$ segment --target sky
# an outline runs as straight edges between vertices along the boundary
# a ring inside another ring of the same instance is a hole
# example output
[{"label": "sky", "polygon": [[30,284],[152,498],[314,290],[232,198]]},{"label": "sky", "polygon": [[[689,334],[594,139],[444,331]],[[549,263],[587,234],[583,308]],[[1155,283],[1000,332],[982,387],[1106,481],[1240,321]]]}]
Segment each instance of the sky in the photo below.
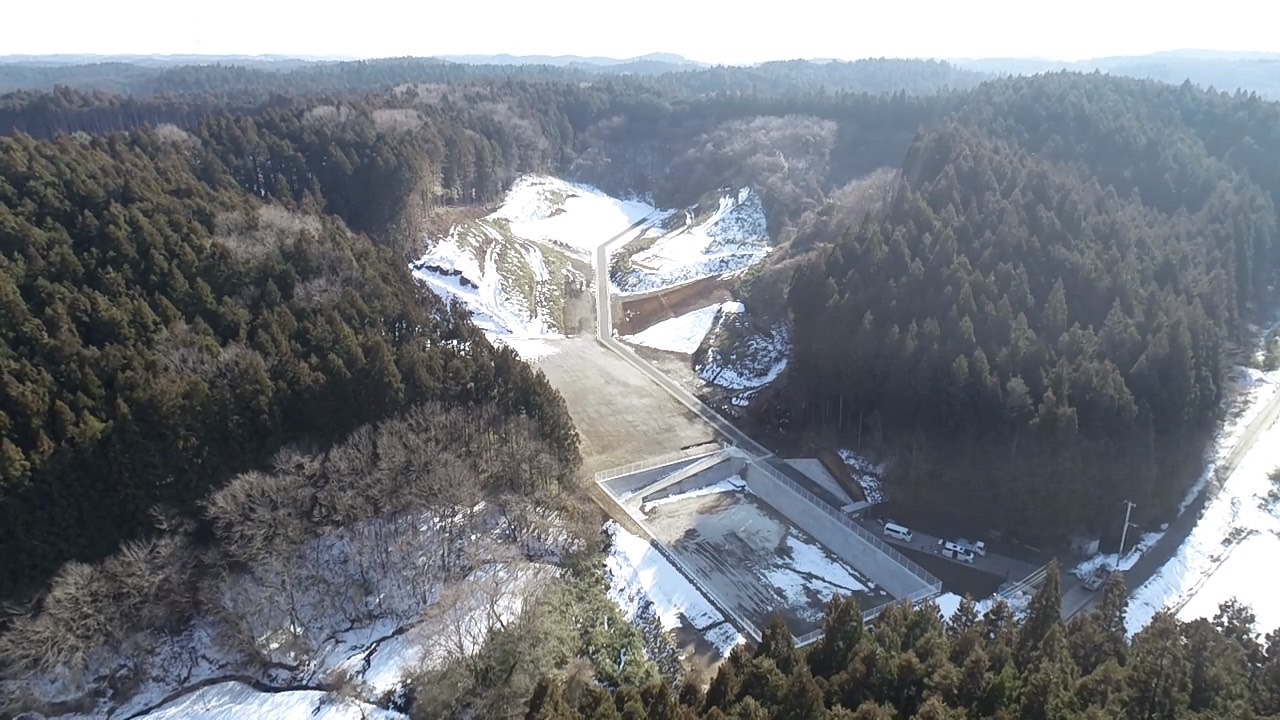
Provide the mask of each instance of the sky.
[{"label": "sky", "polygon": [[1219,50],[1280,52],[1280,3],[1275,0],[1218,0],[1188,4],[1187,0],[1076,0],[1051,5],[1014,0],[794,0],[776,3],[693,0],[649,0],[623,3],[594,0],[402,0],[314,1],[242,0],[190,3],[171,0],[19,0],[6,4],[0,54],[272,54],[371,57],[476,54],[598,55],[623,59],[653,52],[678,53],[696,61],[731,64],[798,58],[928,57],[932,58],[1025,57],[1071,60],[1189,48]]}]

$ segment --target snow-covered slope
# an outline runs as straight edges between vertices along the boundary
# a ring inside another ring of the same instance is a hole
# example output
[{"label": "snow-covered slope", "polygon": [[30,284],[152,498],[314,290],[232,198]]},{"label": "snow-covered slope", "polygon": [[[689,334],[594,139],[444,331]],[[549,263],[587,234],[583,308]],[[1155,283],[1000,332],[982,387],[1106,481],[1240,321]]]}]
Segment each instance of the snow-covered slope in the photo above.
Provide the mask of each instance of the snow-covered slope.
[{"label": "snow-covered slope", "polygon": [[[749,267],[771,252],[760,199],[748,187],[723,195],[708,216],[696,217],[696,209],[659,210],[642,201],[618,199],[592,187],[547,176],[531,175],[517,180],[498,209],[485,217],[459,224],[411,265],[414,274],[439,294],[460,298],[491,338],[546,338],[576,332],[579,318],[590,317],[589,270],[595,250],[606,241],[619,239],[609,252],[621,259],[622,272],[612,279],[618,292],[633,292],[654,290]],[[572,300],[576,311],[565,309]]]},{"label": "snow-covered slope", "polygon": [[558,246],[585,259],[598,247],[640,220],[656,215],[655,208],[641,201],[620,200],[590,186],[565,181],[554,177],[531,175],[519,179],[510,190],[501,208],[488,218],[493,221],[505,221],[517,237]]},{"label": "snow-covered slope", "polygon": [[520,338],[557,336],[573,329],[566,326],[565,310],[566,294],[585,293],[590,280],[572,265],[570,257],[588,263],[595,248],[645,218],[664,216],[643,202],[616,199],[594,188],[546,176],[530,175],[517,180],[498,209],[486,217],[457,225],[411,265],[414,274],[441,295],[459,297],[471,311],[478,325],[495,338],[511,337]]},{"label": "snow-covered slope", "polygon": [[747,187],[720,197],[718,207],[705,219],[695,219],[692,209],[683,211],[683,220],[673,229],[655,226],[647,230],[631,243],[637,250],[628,255],[626,247],[616,248],[612,254],[625,256],[626,260],[612,279],[621,293],[647,292],[749,267],[763,259],[772,250],[767,231],[764,209],[758,196]]},{"label": "snow-covered slope", "polygon": [[563,287],[565,266],[562,262],[554,278],[547,257],[537,244],[514,235],[509,226],[499,220],[484,218],[454,228],[450,234],[413,264],[413,273],[441,296],[457,296],[467,305],[477,325],[491,334],[533,337],[559,333],[561,321],[555,314]]},{"label": "snow-covered slope", "polygon": [[705,350],[695,357],[695,369],[704,381],[732,391],[753,391],[772,383],[786,368],[790,353],[790,333],[786,324],[781,324],[764,333],[752,332],[744,308],[740,302],[725,305],[725,311],[718,316]]},{"label": "snow-covered slope", "polygon": [[315,690],[299,690],[275,693],[260,692],[241,682],[231,681],[203,688],[141,717],[150,720],[240,720],[244,718],[270,718],[274,720],[397,720],[407,717],[401,713],[390,711],[350,698],[341,698],[333,694]]},{"label": "snow-covered slope", "polygon": [[[1215,496],[1210,499],[1194,529],[1171,560],[1132,594],[1128,617],[1129,630],[1134,633],[1146,625],[1157,610],[1168,607],[1176,610],[1181,620],[1213,616],[1219,603],[1234,597],[1251,606],[1257,618],[1259,631],[1268,632],[1280,625],[1280,607],[1270,583],[1259,582],[1259,569],[1275,564],[1273,559],[1280,550],[1280,488],[1268,477],[1280,464],[1280,422],[1263,432]],[[1236,436],[1236,426],[1257,415],[1252,407],[1225,429],[1220,439],[1228,442]],[[1271,373],[1260,386],[1273,392],[1280,373]],[[1219,443],[1218,454],[1225,455],[1232,446]],[[1255,404],[1260,407],[1272,396],[1268,393]],[[1217,463],[1211,460],[1210,471]]]}]

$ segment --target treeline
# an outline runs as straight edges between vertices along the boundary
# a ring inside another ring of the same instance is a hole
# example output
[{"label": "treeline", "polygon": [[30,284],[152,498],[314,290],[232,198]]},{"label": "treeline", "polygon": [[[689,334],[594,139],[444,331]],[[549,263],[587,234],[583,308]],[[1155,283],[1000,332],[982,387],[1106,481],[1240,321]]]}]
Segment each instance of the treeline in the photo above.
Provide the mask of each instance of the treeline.
[{"label": "treeline", "polygon": [[828,610],[824,637],[805,650],[796,649],[781,620],[772,624],[756,648],[737,647],[704,689],[695,679],[608,688],[594,683],[543,678],[530,699],[526,720],[586,718],[640,720],[722,719],[783,720],[963,720],[970,718],[1057,720],[1120,718],[1263,718],[1280,716],[1280,630],[1259,638],[1251,611],[1233,602],[1223,604],[1215,618],[1181,622],[1163,611],[1130,640],[1126,636],[1127,593],[1118,575],[1109,583],[1098,613],[1061,622],[1056,569],[1020,619],[1003,601],[981,615],[968,599],[945,621],[932,603],[914,609],[897,604],[879,616],[873,628],[864,627],[856,604],[835,598]]},{"label": "treeline", "polygon": [[1248,343],[1244,327],[1269,300],[1280,248],[1276,203],[1280,196],[1280,107],[1256,99],[1106,77],[1058,74],[983,85],[956,113],[920,134],[903,162],[903,180],[886,217],[850,226],[830,247],[802,264],[789,289],[788,304],[795,327],[795,352],[785,396],[799,425],[838,428],[851,438],[863,431],[895,458],[894,491],[923,512],[958,510],[1031,540],[1053,540],[1081,529],[1119,534],[1121,500],[1138,502],[1140,520],[1160,517],[1176,505],[1194,476],[1221,398],[1228,347]]},{"label": "treeline", "polygon": [[[576,434],[559,395],[508,348],[495,349],[471,323],[467,312],[415,284],[397,254],[376,246],[335,219],[263,203],[242,191],[246,159],[265,182],[266,159],[251,140],[253,126],[227,120],[221,135],[214,125],[206,142],[175,129],[41,142],[22,137],[0,139],[0,547],[0,585],[8,594],[34,587],[64,561],[100,559],[122,541],[148,532],[150,509],[161,503],[184,512],[233,474],[259,466],[287,442],[330,442],[361,425],[429,399],[461,406],[487,402],[534,419],[568,473],[578,463]],[[218,150],[243,140],[240,154]]]},{"label": "treeline", "polygon": [[587,83],[623,83],[683,96],[735,92],[774,95],[809,91],[932,94],[948,89],[970,89],[988,76],[939,61],[885,58],[819,63],[801,60],[765,63],[754,67],[721,66],[698,69],[674,69],[665,63],[635,64],[620,67],[576,65],[569,66],[456,63],[432,58],[405,57],[342,62],[306,62],[273,64],[224,62],[209,64],[141,65],[125,62],[77,65],[0,64],[0,93],[53,90],[57,85],[85,92],[99,91],[128,96],[202,96],[220,103],[254,102],[273,95],[342,96],[386,91],[402,84],[482,85],[512,81],[578,84]]}]

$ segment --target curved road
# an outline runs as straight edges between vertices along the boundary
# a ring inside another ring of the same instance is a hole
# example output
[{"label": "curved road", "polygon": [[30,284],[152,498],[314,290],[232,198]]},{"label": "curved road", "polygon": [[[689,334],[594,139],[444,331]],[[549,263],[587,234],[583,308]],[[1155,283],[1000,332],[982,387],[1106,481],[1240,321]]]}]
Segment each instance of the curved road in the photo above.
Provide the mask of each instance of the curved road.
[{"label": "curved road", "polygon": [[[1259,436],[1280,418],[1280,392],[1276,392],[1250,423],[1216,472],[1210,483],[1190,507],[1170,523],[1163,536],[1145,553],[1124,576],[1131,593],[1145,583],[1174,556],[1198,522],[1204,507],[1216,486],[1228,480],[1244,458],[1255,445]],[[1101,593],[1088,591],[1080,585],[1066,592],[1063,597],[1063,619],[1091,610],[1100,600]],[[1182,604],[1195,595],[1194,589],[1189,597],[1181,599]]]}]

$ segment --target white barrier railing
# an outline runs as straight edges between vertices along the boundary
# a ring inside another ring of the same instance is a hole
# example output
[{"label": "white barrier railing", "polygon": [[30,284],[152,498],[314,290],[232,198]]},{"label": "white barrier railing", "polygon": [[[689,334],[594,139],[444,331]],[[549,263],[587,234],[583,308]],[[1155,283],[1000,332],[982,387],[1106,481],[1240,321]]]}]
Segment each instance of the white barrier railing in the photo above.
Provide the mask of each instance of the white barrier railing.
[{"label": "white barrier railing", "polygon": [[678,451],[654,457],[626,465],[597,472],[594,477],[597,483],[636,473],[655,469],[688,460],[697,460],[721,452],[723,447],[715,450],[705,451]]},{"label": "white barrier railing", "polygon": [[1047,563],[1029,574],[1021,580],[998,592],[997,595],[1006,600],[1011,600],[1019,593],[1037,586],[1045,579],[1048,569]]},{"label": "white barrier railing", "polygon": [[940,592],[941,582],[929,572],[884,542],[843,513],[764,462],[757,462],[756,467],[764,471],[767,475],[781,483],[867,542],[875,548],[905,568],[924,583],[934,592]]}]

